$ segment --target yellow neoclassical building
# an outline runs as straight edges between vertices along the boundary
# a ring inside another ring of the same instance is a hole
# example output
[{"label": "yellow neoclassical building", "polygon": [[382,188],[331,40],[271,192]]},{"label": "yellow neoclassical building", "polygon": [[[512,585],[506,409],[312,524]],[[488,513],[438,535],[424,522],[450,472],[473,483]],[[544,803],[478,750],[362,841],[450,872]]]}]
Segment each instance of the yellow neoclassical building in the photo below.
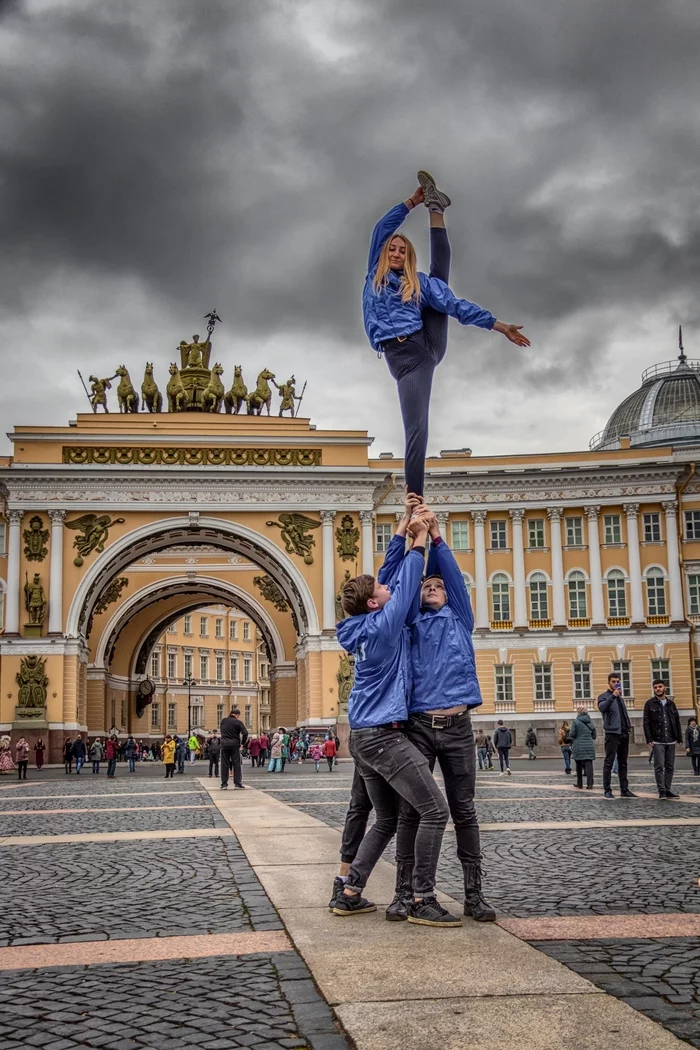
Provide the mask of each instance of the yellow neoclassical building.
[{"label": "yellow neoclassical building", "polygon": [[[334,630],[341,582],[357,572],[376,572],[402,510],[402,460],[371,454],[372,439],[363,431],[319,430],[306,418],[197,411],[198,404],[169,397],[171,411],[80,414],[66,426],[20,425],[12,433],[13,456],[0,460],[0,577],[2,624],[0,643],[0,731],[50,739],[53,758],[66,732],[101,734],[113,727],[146,738],[168,731],[170,712],[179,732],[193,716],[210,730],[232,698],[249,711],[252,731],[270,725],[341,726],[347,680]],[[587,450],[476,457],[468,449],[446,450],[427,462],[426,493],[459,560],[476,612],[475,646],[484,702],[476,719],[506,718],[519,739],[525,725],[537,725],[543,743],[553,742],[555,724],[601,692],[610,669],[620,671],[638,742],[641,708],[656,675],[666,678],[685,718],[696,705],[700,654],[695,636],[700,600],[700,363],[681,359],[651,368]],[[189,398],[205,397],[205,379],[199,352],[190,370]]]}]

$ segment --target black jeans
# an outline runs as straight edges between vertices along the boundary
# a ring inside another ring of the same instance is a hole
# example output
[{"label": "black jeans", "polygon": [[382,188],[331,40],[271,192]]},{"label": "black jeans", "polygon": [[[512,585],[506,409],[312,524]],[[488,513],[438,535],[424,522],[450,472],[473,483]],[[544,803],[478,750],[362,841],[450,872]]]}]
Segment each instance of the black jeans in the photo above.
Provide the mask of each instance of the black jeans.
[{"label": "black jeans", "polygon": [[165,763],[165,766],[166,771],[165,776],[166,779],[170,778],[174,778],[175,768],[175,762]]},{"label": "black jeans", "polygon": [[351,864],[355,857],[366,832],[368,818],[373,806],[364,781],[357,766],[355,766],[351,788],[351,795],[342,835],[340,853],[342,863]]},{"label": "black jeans", "polygon": [[100,760],[93,760],[92,763],[92,772],[96,774],[99,774],[100,764]]},{"label": "black jeans", "polygon": [[27,779],[27,770],[28,760],[18,760],[17,764],[18,772],[18,779]]},{"label": "black jeans", "polygon": [[107,777],[115,777],[117,760],[118,759],[114,758],[108,760]]},{"label": "black jeans", "polygon": [[585,771],[587,786],[588,788],[592,788],[594,783],[593,772],[593,760],[588,759],[582,760],[575,759],[576,775],[576,781],[578,789],[583,787],[583,776]]},{"label": "black jeans", "polygon": [[[457,854],[465,872],[471,873],[479,864],[481,855],[479,830],[474,801],[476,778],[476,765],[473,733],[470,715],[464,714],[449,728],[433,729],[415,717],[409,719],[406,732],[407,739],[426,757],[431,773],[437,761],[443,775],[446,795],[456,834]],[[413,865],[415,840],[420,820],[419,814],[403,799],[400,805],[396,850],[397,864]]]},{"label": "black jeans", "polygon": [[497,748],[499,759],[500,772],[503,772],[510,768],[509,763],[509,748],[505,747],[499,747]]},{"label": "black jeans", "polygon": [[628,777],[629,734],[619,734],[605,733],[605,756],[603,766],[603,787],[605,792],[611,791],[611,777],[612,769],[616,756],[618,763],[618,770],[620,790],[623,794],[629,790]]},{"label": "black jeans", "polygon": [[349,872],[347,887],[357,891],[364,889],[371,872],[397,830],[399,802],[403,798],[419,813],[420,819],[415,839],[415,857],[413,873],[413,889],[415,897],[426,897],[434,894],[437,863],[448,816],[447,805],[432,775],[428,761],[400,730],[377,727],[351,731],[349,751],[357,764],[376,812],[376,820],[363,839]]},{"label": "black jeans", "polygon": [[[444,357],[447,346],[448,316],[427,306],[421,313],[422,328],[384,351],[390,373],[397,382],[405,438],[404,471],[408,491],[423,495],[425,464],[428,436],[430,397],[434,370]],[[447,283],[449,279],[451,252],[446,229],[430,229],[430,245],[431,257],[430,276],[436,277]]]},{"label": "black jeans", "polygon": [[672,792],[672,782],[674,774],[676,743],[660,743],[654,742],[653,747],[653,755],[654,773],[659,794],[666,794]]},{"label": "black jeans", "polygon": [[695,775],[700,775],[700,754],[691,754],[690,757],[692,769]]},{"label": "black jeans", "polygon": [[241,764],[240,745],[228,745],[221,748],[221,782],[222,786],[227,785],[229,780],[229,772],[233,769],[233,778],[235,786],[242,786],[242,773]]},{"label": "black jeans", "polygon": [[218,777],[219,773],[219,755],[209,757],[209,775],[210,777],[214,775]]}]

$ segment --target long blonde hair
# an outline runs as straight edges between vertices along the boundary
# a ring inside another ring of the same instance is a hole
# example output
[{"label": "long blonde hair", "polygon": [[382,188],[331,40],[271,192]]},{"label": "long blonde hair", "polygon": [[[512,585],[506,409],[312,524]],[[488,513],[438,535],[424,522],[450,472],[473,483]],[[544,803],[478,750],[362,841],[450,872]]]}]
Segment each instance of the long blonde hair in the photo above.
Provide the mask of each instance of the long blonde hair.
[{"label": "long blonde hair", "polygon": [[385,287],[391,270],[389,258],[389,246],[394,237],[400,237],[406,245],[406,254],[403,272],[400,279],[401,285],[401,297],[403,302],[407,303],[413,300],[418,303],[420,299],[420,286],[417,269],[416,252],[410,240],[402,234],[396,234],[385,242],[381,251],[377,268],[372,284],[375,294],[379,294]]}]

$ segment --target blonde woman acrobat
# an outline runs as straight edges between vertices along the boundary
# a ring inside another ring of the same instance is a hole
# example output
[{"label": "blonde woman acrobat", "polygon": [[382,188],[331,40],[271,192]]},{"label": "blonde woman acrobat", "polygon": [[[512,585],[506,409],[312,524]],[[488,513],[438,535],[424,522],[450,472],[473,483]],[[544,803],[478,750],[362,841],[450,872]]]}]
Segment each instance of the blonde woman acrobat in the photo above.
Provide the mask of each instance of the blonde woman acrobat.
[{"label": "blonde woman acrobat", "polygon": [[[428,438],[429,410],[433,372],[446,353],[448,317],[454,317],[461,325],[471,325],[499,332],[518,347],[531,345],[520,326],[499,321],[488,311],[465,299],[457,298],[448,285],[451,257],[451,251],[443,214],[451,202],[449,197],[438,189],[432,176],[421,170],[418,175],[419,186],[410,198],[392,208],[375,226],[371,239],[367,273],[363,294],[364,325],[369,341],[380,357],[384,354],[391,374],[397,383],[405,436],[405,477],[408,492],[423,496],[425,463]],[[428,208],[430,223],[430,271],[427,275],[417,270],[415,249],[407,237],[397,232],[412,209],[421,204]]]}]

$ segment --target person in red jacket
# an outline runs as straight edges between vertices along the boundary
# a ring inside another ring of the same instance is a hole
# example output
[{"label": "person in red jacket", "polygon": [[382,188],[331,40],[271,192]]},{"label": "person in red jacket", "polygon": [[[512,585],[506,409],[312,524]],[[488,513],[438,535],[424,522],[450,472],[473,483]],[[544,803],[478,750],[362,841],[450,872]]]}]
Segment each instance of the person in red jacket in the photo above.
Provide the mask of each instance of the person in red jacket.
[{"label": "person in red jacket", "polygon": [[255,737],[249,740],[248,745],[249,754],[251,758],[251,763],[253,769],[259,764],[260,748],[260,743],[259,738]]},{"label": "person in red jacket", "polygon": [[270,748],[269,737],[264,731],[259,737],[260,749],[258,764],[261,768],[265,764],[269,756],[269,746]]},{"label": "person in red jacket", "polygon": [[337,751],[335,740],[332,736],[330,739],[325,740],[322,746],[322,752],[328,763],[329,769],[332,773]]},{"label": "person in red jacket", "polygon": [[116,766],[119,750],[119,742],[117,736],[113,735],[106,741],[105,754],[108,763],[107,778],[114,778],[116,774]]}]

